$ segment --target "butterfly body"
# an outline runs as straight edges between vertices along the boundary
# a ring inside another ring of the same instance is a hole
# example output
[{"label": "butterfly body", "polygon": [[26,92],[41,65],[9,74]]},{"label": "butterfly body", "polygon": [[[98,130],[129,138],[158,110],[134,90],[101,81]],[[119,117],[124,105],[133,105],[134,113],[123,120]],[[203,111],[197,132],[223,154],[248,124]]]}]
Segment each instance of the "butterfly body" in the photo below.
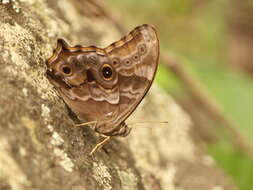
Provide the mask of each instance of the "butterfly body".
[{"label": "butterfly body", "polygon": [[135,109],[141,101],[149,89],[153,80],[157,69],[159,54],[159,44],[155,29],[151,26],[147,25],[143,25],[136,28],[131,32],[120,40],[105,48],[99,48],[95,46],[84,47],[79,45],[71,47],[62,39],[58,40],[57,46],[52,57],[47,60],[47,75],[50,80],[66,103],[80,119],[87,121],[96,121],[93,129],[99,133],[108,136],[124,136],[128,134],[130,130],[125,123],[126,119]]}]

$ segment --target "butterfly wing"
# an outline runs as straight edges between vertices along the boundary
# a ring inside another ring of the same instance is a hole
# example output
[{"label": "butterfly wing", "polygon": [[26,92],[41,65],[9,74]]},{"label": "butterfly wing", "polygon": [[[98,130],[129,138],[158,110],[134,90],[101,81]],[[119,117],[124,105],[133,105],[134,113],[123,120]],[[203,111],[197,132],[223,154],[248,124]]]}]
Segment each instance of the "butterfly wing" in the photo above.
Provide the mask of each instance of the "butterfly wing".
[{"label": "butterfly wing", "polygon": [[114,76],[110,81],[103,80],[101,76],[101,68],[110,62],[103,49],[93,46],[87,47],[77,46],[71,47],[62,39],[58,41],[57,46],[52,57],[47,60],[47,64],[48,68],[47,73],[47,77],[57,90],[66,103],[77,115],[81,119],[83,119],[88,122],[91,121],[102,121],[107,120],[107,116],[110,116],[111,113],[116,113],[118,109],[119,99],[118,79],[115,71]]},{"label": "butterfly wing", "polygon": [[148,25],[143,25],[136,28],[126,36],[120,40],[116,42],[105,48],[105,52],[107,53],[116,69],[118,73],[119,95],[119,109],[117,117],[113,120],[113,124],[116,126],[125,121],[126,118],[134,111],[145,95],[148,91],[154,79],[155,74],[157,69],[159,57],[159,41],[155,30],[152,26]]},{"label": "butterfly wing", "polygon": [[[112,135],[122,127],[125,120],[135,109],[141,101],[149,89],[153,80],[157,69],[159,54],[159,42],[154,28],[148,25],[143,25],[136,28],[126,36],[120,40],[103,49],[94,46],[88,47],[77,46],[71,47],[62,40],[58,40],[58,45],[53,56],[47,62],[48,69],[47,74],[48,77],[66,103],[79,117],[89,121],[98,121],[96,128],[98,132],[108,135]],[[110,80],[104,78],[103,74],[108,74],[108,71],[111,76]],[[107,71],[108,67],[112,69]]]}]

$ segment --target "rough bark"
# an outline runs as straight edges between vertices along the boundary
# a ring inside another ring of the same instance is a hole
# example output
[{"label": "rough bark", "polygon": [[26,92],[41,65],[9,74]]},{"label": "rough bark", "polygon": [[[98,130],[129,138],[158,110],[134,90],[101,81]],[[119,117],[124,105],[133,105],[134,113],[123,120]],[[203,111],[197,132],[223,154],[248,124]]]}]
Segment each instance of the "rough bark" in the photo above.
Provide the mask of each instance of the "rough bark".
[{"label": "rough bark", "polygon": [[128,121],[141,120],[169,120],[167,125],[150,124],[143,126],[134,126],[130,135],[125,138],[114,138],[110,143],[90,157],[88,154],[94,146],[100,140],[93,131],[88,128],[73,128],[75,118],[55,92],[52,86],[45,77],[46,66],[45,61],[51,54],[58,37],[64,37],[73,44],[107,44],[118,39],[119,34],[111,22],[105,19],[89,17],[83,17],[68,0],[55,1],[31,0],[14,1],[1,0],[0,5],[0,116],[0,189],[26,189],[80,190],[87,189],[120,189],[126,190],[139,189],[181,189],[194,190],[198,189],[205,190],[222,188],[231,190],[236,188],[215,164],[212,158],[201,150],[200,146],[194,143],[189,133],[191,129],[191,121],[187,114],[164,92],[154,85],[149,94],[141,105]]}]

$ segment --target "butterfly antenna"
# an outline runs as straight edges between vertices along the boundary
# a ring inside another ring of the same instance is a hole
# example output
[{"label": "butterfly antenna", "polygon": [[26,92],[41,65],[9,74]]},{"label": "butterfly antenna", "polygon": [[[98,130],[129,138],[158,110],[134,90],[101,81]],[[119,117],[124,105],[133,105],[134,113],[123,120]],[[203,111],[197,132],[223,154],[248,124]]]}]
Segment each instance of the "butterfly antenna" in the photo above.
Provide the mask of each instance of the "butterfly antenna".
[{"label": "butterfly antenna", "polygon": [[92,124],[96,124],[98,122],[96,121],[92,121],[83,123],[77,124],[75,124],[75,127],[87,126]]},{"label": "butterfly antenna", "polygon": [[167,124],[170,122],[166,121],[139,121],[135,122],[127,123],[128,126],[139,124],[148,124],[152,123],[161,124]]}]

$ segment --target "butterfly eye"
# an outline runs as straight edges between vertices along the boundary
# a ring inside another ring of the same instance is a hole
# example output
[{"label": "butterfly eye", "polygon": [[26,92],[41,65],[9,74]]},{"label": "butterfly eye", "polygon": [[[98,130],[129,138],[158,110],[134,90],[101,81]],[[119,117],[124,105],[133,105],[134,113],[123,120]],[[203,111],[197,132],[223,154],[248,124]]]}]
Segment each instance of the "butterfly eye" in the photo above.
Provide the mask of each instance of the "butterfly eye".
[{"label": "butterfly eye", "polygon": [[63,65],[61,69],[62,71],[65,75],[71,75],[72,73],[72,68],[68,65],[64,65],[64,67]]},{"label": "butterfly eye", "polygon": [[110,65],[108,64],[104,64],[102,68],[102,74],[104,79],[107,80],[111,80],[113,75],[113,71]]}]

